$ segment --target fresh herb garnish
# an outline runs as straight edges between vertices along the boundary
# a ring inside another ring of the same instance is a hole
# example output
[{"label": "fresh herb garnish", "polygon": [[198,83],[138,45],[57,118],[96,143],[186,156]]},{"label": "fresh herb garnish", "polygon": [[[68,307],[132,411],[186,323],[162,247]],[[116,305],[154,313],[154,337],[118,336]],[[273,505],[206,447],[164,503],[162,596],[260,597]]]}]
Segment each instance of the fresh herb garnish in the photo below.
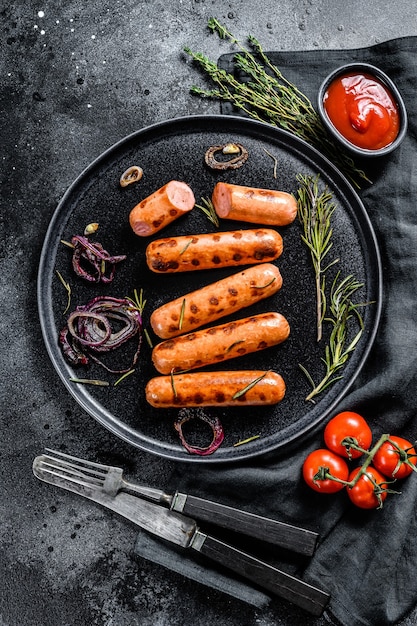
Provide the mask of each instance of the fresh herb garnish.
[{"label": "fresh herb garnish", "polygon": [[264,285],[250,285],[255,289],[264,289],[272,284],[276,279],[276,277],[273,277],[269,282]]},{"label": "fresh herb garnish", "polygon": [[232,398],[233,400],[237,399],[242,396],[249,391],[266,376],[266,372],[260,376],[255,379],[250,383],[242,389],[235,393]]},{"label": "fresh herb garnish", "polygon": [[171,380],[171,384],[173,392],[175,398],[177,397],[177,393],[174,380],[174,374],[172,370],[170,376]]},{"label": "fresh herb garnish", "polygon": [[217,88],[209,90],[193,86],[191,92],[202,97],[228,101],[252,118],[284,129],[303,139],[326,154],[346,175],[358,188],[364,180],[369,182],[364,171],[358,168],[351,157],[341,149],[327,132],[320,118],[309,99],[281,73],[278,67],[271,62],[257,39],[252,36],[248,36],[249,46],[253,51],[244,47],[216,18],[209,18],[208,25],[210,30],[217,33],[221,39],[227,39],[241,50],[234,55],[235,68],[248,76],[250,80],[239,80],[232,74],[218,67],[217,63],[200,53],[193,52],[188,46],[183,49],[215,83]]},{"label": "fresh herb garnish", "polygon": [[110,382],[106,381],[94,379],[76,378],[69,378],[70,382],[74,382],[74,383],[90,385],[97,386],[109,386]]},{"label": "fresh herb garnish", "polygon": [[264,148],[265,153],[272,159],[274,163],[273,174],[274,179],[278,178],[277,177],[277,168],[278,162],[277,158]]},{"label": "fresh herb garnish", "polygon": [[65,280],[62,275],[57,269],[56,272],[58,276],[60,281],[63,285],[67,292],[67,303],[66,307],[63,312],[64,315],[68,310],[69,310],[71,302],[71,288],[70,284],[66,281]]},{"label": "fresh herb garnish", "polygon": [[332,199],[332,195],[326,187],[322,192],[319,188],[319,177],[298,175],[297,180],[301,186],[298,190],[298,216],[303,228],[302,239],[309,249],[315,274],[317,331],[317,341],[321,341],[322,333],[322,324],[326,308],[326,299],[325,295],[326,279],[325,273],[329,267],[338,262],[338,258],[324,265],[324,261],[332,247],[332,229],[331,218],[336,206]]},{"label": "fresh herb garnish", "polygon": [[182,302],[178,326],[179,330],[181,330],[183,325],[185,312],[186,303],[186,299],[184,298]]},{"label": "fresh herb garnish", "polygon": [[192,239],[190,239],[180,252],[179,254],[181,255],[185,253],[185,252],[188,248],[192,242]]},{"label": "fresh herb garnish", "polygon": [[[333,282],[329,300],[329,306],[330,316],[324,319],[332,325],[329,341],[325,348],[325,357],[322,359],[326,367],[326,372],[320,382],[316,383],[311,375],[304,366],[299,365],[312,386],[312,390],[305,399],[311,400],[338,380],[343,377],[340,371],[345,365],[360,339],[363,331],[364,325],[362,317],[359,311],[360,307],[366,306],[366,303],[353,303],[351,296],[364,285],[358,281],[351,275],[341,280],[339,271]],[[358,332],[349,340],[351,324],[355,322],[360,326]]]},{"label": "fresh herb garnish", "polygon": [[65,240],[60,240],[60,242],[64,245],[73,249],[74,248],[74,244],[72,244],[72,243]]},{"label": "fresh herb garnish", "polygon": [[206,198],[202,198],[202,205],[196,204],[195,203],[195,207],[199,208],[216,227],[219,227],[219,220],[217,215],[213,204],[211,200]]},{"label": "fresh herb garnish", "polygon": [[237,345],[241,343],[244,343],[245,340],[241,339],[243,340],[238,340],[233,343],[227,348],[225,353],[227,354],[228,353]]},{"label": "fresh herb garnish", "polygon": [[239,446],[244,445],[253,441],[261,437],[259,436],[261,435],[255,435],[253,436],[239,441],[233,444],[234,447],[238,447]]},{"label": "fresh herb garnish", "polygon": [[134,373],[135,371],[135,369],[130,369],[130,370],[126,372],[121,376],[114,382],[114,386],[116,386],[120,383],[127,377]]},{"label": "fresh herb garnish", "polygon": [[141,289],[139,295],[137,289],[134,289],[134,298],[127,297],[125,298],[131,302],[132,302],[133,307],[139,311],[142,316],[147,301],[144,299],[143,294],[143,289]]},{"label": "fresh herb garnish", "polygon": [[[125,297],[132,303],[133,308],[138,310],[142,316],[147,300],[143,296],[143,289],[141,289],[139,295],[136,288],[134,290],[134,298]],[[148,332],[146,328],[142,326],[142,330],[148,344],[151,349],[153,348],[153,344]]]}]

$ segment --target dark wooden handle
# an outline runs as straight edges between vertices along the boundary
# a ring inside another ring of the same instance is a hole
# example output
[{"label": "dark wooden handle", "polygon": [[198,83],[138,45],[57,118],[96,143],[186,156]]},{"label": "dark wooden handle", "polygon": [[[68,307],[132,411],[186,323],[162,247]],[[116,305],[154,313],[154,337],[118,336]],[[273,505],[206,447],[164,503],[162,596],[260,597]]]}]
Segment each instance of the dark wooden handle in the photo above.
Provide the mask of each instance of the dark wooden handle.
[{"label": "dark wooden handle", "polygon": [[193,547],[206,556],[248,579],[271,593],[287,600],[316,616],[320,616],[329,600],[329,594],[262,561],[214,538],[197,531],[197,536],[193,542]]},{"label": "dark wooden handle", "polygon": [[272,519],[264,517],[194,496],[177,493],[174,498],[172,509],[191,516],[200,521],[207,521],[217,526],[238,532],[310,557],[314,552],[318,537],[317,533]]}]

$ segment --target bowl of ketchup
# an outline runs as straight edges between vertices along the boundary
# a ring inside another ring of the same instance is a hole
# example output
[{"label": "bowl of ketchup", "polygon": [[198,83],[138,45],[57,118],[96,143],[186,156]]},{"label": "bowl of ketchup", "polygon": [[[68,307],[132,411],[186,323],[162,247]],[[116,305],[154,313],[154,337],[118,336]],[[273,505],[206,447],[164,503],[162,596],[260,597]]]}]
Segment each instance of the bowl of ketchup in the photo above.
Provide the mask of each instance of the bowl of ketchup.
[{"label": "bowl of ketchup", "polygon": [[342,145],[357,156],[368,157],[383,156],[395,150],[403,140],[407,130],[407,113],[402,97],[391,79],[377,67],[364,63],[353,63],[342,66],[330,73],[320,87],[318,97],[318,108],[321,119],[328,130]]}]

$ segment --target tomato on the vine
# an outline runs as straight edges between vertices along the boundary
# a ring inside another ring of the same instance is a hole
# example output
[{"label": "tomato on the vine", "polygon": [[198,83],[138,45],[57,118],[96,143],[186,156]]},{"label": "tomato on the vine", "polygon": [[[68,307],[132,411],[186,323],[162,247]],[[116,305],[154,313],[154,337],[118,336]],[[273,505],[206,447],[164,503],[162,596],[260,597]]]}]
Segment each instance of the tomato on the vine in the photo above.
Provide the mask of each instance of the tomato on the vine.
[{"label": "tomato on the vine", "polygon": [[416,467],[417,463],[417,454],[415,449],[411,442],[399,436],[390,435],[388,440],[383,443],[374,455],[373,462],[376,468],[387,477],[397,479],[401,479],[410,475],[413,471],[417,471]]},{"label": "tomato on the vine", "polygon": [[324,440],[327,447],[335,453],[348,458],[357,458],[361,456],[363,452],[352,447],[356,445],[363,450],[368,450],[372,442],[372,433],[370,428],[365,419],[357,413],[349,411],[345,411],[338,414],[331,419],[326,426],[324,432]]},{"label": "tomato on the vine", "polygon": [[[361,509],[370,509],[381,508],[387,496],[388,490],[388,486],[386,482],[386,478],[376,469],[372,466],[368,466],[365,473],[361,476],[353,487],[347,487],[347,492],[351,502]],[[353,481],[362,468],[358,467],[353,470],[349,476],[349,482]]]},{"label": "tomato on the vine", "polygon": [[[345,487],[344,482],[348,480],[349,470],[346,461],[341,457],[326,449],[319,449],[310,453],[306,458],[303,465],[303,475],[304,479],[309,486],[317,492],[326,493],[335,493]],[[333,481],[332,477],[337,479]]]}]

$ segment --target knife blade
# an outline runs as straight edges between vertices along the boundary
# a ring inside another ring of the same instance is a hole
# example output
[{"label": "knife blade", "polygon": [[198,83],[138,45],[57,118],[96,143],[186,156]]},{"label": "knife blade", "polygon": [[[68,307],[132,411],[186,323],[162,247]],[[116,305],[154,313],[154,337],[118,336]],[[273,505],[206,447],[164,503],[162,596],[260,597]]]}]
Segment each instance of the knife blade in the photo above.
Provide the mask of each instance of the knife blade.
[{"label": "knife blade", "polygon": [[273,594],[286,599],[316,616],[320,616],[329,600],[329,594],[307,583],[201,531],[195,520],[175,511],[170,510],[152,502],[138,498],[122,491],[115,496],[110,496],[101,490],[78,485],[45,469],[44,462],[46,458],[42,455],[35,458],[33,465],[33,473],[38,479],[75,493],[100,504],[127,519],[150,533],[184,548],[195,550],[258,585]]}]

